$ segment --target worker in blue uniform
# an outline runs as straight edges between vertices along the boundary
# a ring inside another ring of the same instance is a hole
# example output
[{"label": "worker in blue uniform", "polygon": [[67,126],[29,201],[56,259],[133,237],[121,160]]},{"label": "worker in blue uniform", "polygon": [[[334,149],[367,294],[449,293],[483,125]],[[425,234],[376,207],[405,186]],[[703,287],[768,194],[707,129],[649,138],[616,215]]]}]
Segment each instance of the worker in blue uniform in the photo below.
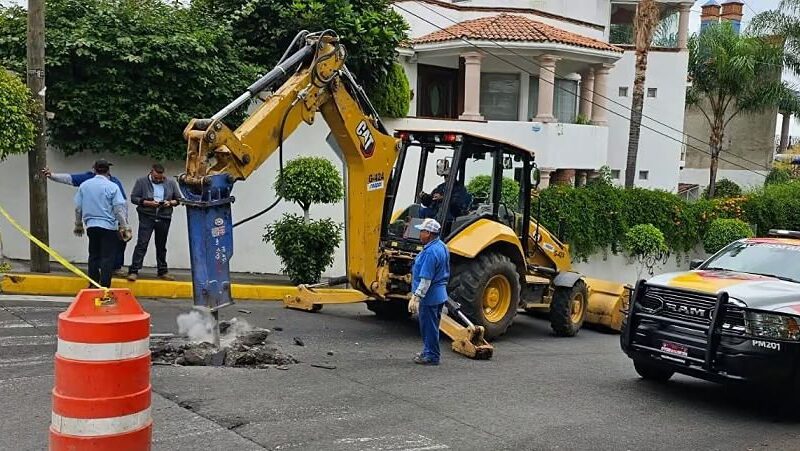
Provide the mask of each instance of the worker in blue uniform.
[{"label": "worker in blue uniform", "polygon": [[443,305],[448,300],[447,288],[450,272],[450,259],[449,252],[446,246],[439,238],[441,226],[435,219],[428,218],[414,227],[420,230],[420,239],[424,245],[423,250],[416,256],[412,269],[412,297],[409,303],[409,312],[418,315],[420,329],[423,340],[423,351],[415,356],[414,363],[428,365],[438,365],[440,361],[439,336],[439,326]]}]

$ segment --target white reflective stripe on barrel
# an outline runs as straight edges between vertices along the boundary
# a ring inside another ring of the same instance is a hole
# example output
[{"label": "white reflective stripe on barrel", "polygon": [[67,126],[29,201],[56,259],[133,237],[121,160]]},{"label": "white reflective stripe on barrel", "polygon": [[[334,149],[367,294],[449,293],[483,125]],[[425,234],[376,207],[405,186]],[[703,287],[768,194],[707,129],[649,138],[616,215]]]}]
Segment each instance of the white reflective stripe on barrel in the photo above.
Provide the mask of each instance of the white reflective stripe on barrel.
[{"label": "white reflective stripe on barrel", "polygon": [[57,346],[57,354],[62,357],[68,359],[84,361],[109,361],[129,359],[143,356],[149,352],[149,337],[136,341],[117,343],[105,343],[101,344],[93,343],[82,343],[66,341],[59,338]]},{"label": "white reflective stripe on barrel", "polygon": [[93,419],[71,418],[52,413],[52,429],[56,432],[67,435],[87,437],[88,436],[104,436],[124,433],[134,431],[145,427],[151,419],[151,408],[149,407],[141,411],[133,414],[117,417]]}]

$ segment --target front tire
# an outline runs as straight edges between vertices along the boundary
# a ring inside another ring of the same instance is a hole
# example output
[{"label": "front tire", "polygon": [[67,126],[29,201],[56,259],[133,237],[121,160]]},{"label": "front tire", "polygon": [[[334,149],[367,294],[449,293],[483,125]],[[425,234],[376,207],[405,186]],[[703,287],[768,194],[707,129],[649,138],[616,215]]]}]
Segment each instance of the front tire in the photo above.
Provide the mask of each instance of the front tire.
[{"label": "front tire", "polygon": [[450,292],[452,299],[461,304],[463,313],[467,316],[476,324],[485,327],[485,335],[487,339],[492,339],[503,335],[511,324],[517,312],[520,300],[520,282],[516,267],[509,257],[498,253],[487,253],[470,260],[463,260],[453,265],[452,274],[450,282]]},{"label": "front tire", "polygon": [[585,283],[581,279],[571,287],[556,287],[550,308],[550,317],[551,327],[557,336],[571,337],[577,335],[584,322],[588,306],[588,291]]},{"label": "front tire", "polygon": [[668,381],[674,374],[674,371],[666,369],[645,361],[639,360],[633,360],[635,370],[639,376],[643,379],[651,381],[663,383]]}]

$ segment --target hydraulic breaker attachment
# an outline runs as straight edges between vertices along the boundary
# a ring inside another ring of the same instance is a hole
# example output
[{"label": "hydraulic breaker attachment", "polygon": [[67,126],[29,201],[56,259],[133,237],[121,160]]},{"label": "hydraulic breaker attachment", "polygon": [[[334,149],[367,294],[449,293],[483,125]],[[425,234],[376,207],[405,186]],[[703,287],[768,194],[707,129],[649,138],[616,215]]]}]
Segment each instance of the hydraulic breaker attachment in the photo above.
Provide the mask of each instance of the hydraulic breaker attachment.
[{"label": "hydraulic breaker attachment", "polygon": [[[484,337],[484,328],[473,324],[461,311],[458,303],[448,298],[446,306],[449,315],[442,315],[440,323],[440,331],[444,333],[451,338],[453,351],[471,358],[479,360],[486,360],[491,359],[493,352],[493,346],[486,341]],[[459,319],[461,323],[455,320],[454,317]]]},{"label": "hydraulic breaker attachment", "polygon": [[585,278],[589,294],[586,318],[587,323],[603,326],[618,332],[621,330],[622,321],[624,316],[623,311],[624,308],[630,298],[631,286],[599,279]]},{"label": "hydraulic breaker attachment", "polygon": [[343,284],[347,282],[347,277],[333,278],[327,282],[311,285],[298,285],[298,294],[285,296],[284,301],[284,306],[288,308],[315,312],[321,310],[323,304],[347,304],[363,302],[369,299],[365,294],[359,291],[350,289],[326,289],[320,290],[320,288]]},{"label": "hydraulic breaker attachment", "polygon": [[180,186],[184,198],[181,202],[186,206],[189,237],[190,258],[193,284],[193,300],[195,306],[206,308],[215,314],[220,308],[233,304],[231,293],[230,271],[229,266],[233,251],[233,234],[231,208],[234,198],[230,195],[233,183],[226,174],[203,177],[201,184],[188,184],[180,177]]}]

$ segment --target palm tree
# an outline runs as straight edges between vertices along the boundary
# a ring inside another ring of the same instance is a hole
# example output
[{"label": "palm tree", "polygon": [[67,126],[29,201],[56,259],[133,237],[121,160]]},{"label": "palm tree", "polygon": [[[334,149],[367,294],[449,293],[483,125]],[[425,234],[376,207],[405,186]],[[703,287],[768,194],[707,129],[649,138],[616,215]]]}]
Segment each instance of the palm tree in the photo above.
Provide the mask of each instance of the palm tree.
[{"label": "palm tree", "polygon": [[766,36],[781,36],[784,40],[784,67],[795,74],[800,75],[800,0],[781,0],[776,10],[765,11],[755,16],[751,22],[749,30],[755,34]]},{"label": "palm tree", "polygon": [[625,188],[632,188],[634,184],[638,151],[644,99],[644,93],[648,55],[655,28],[658,24],[660,11],[654,0],[643,0],[638,4],[634,24],[634,32],[636,52],[635,77],[632,100],[632,109],[630,125],[626,172],[625,177]]},{"label": "palm tree", "polygon": [[711,161],[709,178],[708,197],[714,197],[718,164],[727,125],[740,114],[755,113],[778,105],[794,94],[788,85],[781,81],[780,74],[784,55],[782,40],[768,37],[749,34],[739,35],[728,21],[708,28],[698,35],[693,36],[689,42],[689,75],[692,85],[687,91],[686,104],[698,108],[707,120],[710,130],[709,142]]}]

